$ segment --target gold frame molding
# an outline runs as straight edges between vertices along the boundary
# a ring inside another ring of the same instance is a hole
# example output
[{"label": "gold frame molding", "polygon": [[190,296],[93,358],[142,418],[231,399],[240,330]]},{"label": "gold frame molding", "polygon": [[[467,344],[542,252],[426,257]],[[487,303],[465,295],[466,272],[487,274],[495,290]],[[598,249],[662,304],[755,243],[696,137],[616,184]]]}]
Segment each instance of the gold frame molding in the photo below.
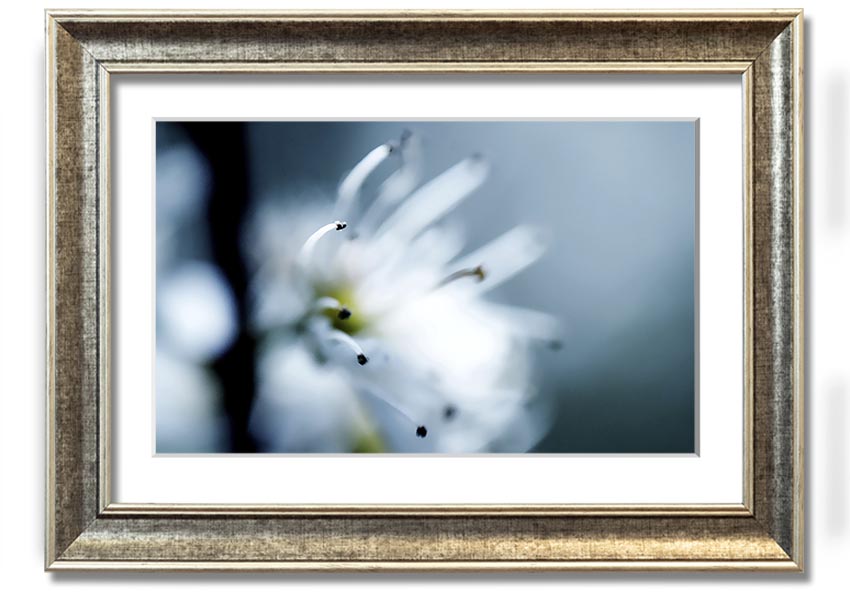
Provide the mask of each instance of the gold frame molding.
[{"label": "gold frame molding", "polygon": [[[247,12],[47,11],[46,18],[47,70],[47,429],[46,568],[50,570],[578,570],[801,570],[803,545],[803,379],[802,10],[701,12]],[[114,73],[197,73],[201,72],[586,73],[738,73],[742,78],[744,116],[745,359],[743,385],[745,436],[743,502],[739,505],[534,505],[310,506],[134,505],[115,503],[110,499],[110,98],[110,76]]]}]

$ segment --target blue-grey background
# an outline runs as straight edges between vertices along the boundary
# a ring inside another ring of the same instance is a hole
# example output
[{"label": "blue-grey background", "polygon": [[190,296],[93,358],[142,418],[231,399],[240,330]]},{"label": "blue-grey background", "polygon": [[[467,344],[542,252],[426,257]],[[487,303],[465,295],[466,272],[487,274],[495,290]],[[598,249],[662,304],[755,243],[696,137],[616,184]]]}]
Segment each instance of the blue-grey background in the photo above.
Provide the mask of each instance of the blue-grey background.
[{"label": "blue-grey background", "polygon": [[[552,428],[534,451],[543,452],[693,452],[695,448],[695,235],[697,126],[695,121],[374,121],[366,122],[254,122],[247,125],[248,176],[253,197],[305,197],[298,191],[319,186],[331,195],[343,174],[372,148],[409,130],[423,136],[427,179],[472,153],[481,153],[492,166],[487,183],[457,209],[456,215],[466,227],[470,249],[479,246],[521,222],[539,226],[547,233],[549,249],[541,261],[491,293],[494,298],[553,314],[561,320],[565,334],[560,352],[539,352],[540,394],[554,405]],[[179,140],[178,124],[160,122],[157,129],[158,152],[172,140]]]}]

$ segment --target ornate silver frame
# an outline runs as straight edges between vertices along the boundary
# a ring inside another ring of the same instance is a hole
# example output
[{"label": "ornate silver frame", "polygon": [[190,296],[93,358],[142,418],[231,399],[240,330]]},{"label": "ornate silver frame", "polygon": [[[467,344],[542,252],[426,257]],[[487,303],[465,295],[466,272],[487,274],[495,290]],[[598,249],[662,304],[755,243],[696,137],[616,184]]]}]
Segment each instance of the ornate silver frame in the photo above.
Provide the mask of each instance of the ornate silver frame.
[{"label": "ornate silver frame", "polygon": [[[801,570],[803,545],[803,373],[802,14],[800,10],[703,12],[404,12],[382,13],[47,11],[47,431],[46,568],[53,570],[465,570],[684,569]],[[740,505],[528,505],[315,506],[127,505],[110,501],[110,473],[110,75],[115,73],[274,72],[587,72],[737,73],[744,89],[745,347],[744,381],[745,441],[743,501]]]}]

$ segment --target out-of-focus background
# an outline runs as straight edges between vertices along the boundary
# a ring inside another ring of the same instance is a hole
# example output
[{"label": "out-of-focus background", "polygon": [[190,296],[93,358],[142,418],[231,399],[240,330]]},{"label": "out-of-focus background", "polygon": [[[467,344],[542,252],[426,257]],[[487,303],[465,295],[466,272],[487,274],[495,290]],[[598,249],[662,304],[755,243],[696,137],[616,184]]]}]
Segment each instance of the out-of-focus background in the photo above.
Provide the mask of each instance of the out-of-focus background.
[{"label": "out-of-focus background", "polygon": [[[410,130],[422,141],[425,181],[472,154],[481,154],[491,167],[488,180],[448,217],[464,227],[467,250],[475,249],[521,222],[543,229],[548,248],[541,260],[489,294],[495,300],[552,314],[561,323],[561,349],[534,352],[539,402],[547,407],[545,430],[531,452],[693,452],[695,436],[695,296],[696,122],[688,121],[517,121],[383,122],[158,122],[156,127],[157,247],[157,452],[248,452],[264,450],[247,428],[257,382],[258,342],[247,327],[249,272],[244,260],[244,226],[261,203],[291,204],[334,195],[341,178],[371,149]],[[367,202],[382,178],[378,173],[363,191]]]}]

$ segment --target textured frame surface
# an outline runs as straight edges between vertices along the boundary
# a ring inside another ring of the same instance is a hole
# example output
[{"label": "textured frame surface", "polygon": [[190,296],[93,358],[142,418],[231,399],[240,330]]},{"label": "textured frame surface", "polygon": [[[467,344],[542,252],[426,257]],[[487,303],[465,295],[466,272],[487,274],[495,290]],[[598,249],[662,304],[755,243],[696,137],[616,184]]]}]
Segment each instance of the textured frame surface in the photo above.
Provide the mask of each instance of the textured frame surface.
[{"label": "textured frame surface", "polygon": [[[47,57],[47,476],[45,565],[47,569],[262,570],[469,570],[686,569],[801,570],[803,545],[802,420],[803,361],[802,86],[802,10],[699,12],[409,12],[381,13],[48,11],[46,19]],[[744,111],[745,361],[743,387],[745,430],[743,501],[741,505],[314,506],[127,505],[110,501],[110,307],[109,78],[111,73],[296,72],[593,72],[736,73],[742,76]]]}]

